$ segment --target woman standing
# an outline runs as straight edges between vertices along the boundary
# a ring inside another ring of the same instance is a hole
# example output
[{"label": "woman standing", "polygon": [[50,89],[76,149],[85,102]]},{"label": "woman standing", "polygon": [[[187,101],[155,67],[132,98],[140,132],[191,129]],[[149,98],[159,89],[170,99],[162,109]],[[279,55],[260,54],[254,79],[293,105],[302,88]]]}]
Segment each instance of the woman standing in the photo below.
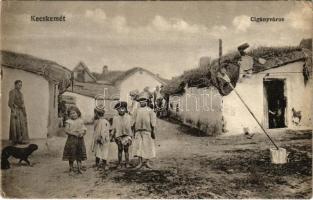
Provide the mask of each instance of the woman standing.
[{"label": "woman standing", "polygon": [[21,80],[17,80],[14,82],[15,88],[9,92],[9,97],[8,106],[9,106],[11,110],[10,123],[10,136],[9,138],[13,145],[18,144],[24,144],[29,141],[28,131],[27,120],[27,116],[25,107],[24,102],[23,95],[21,91],[22,86],[22,82]]}]

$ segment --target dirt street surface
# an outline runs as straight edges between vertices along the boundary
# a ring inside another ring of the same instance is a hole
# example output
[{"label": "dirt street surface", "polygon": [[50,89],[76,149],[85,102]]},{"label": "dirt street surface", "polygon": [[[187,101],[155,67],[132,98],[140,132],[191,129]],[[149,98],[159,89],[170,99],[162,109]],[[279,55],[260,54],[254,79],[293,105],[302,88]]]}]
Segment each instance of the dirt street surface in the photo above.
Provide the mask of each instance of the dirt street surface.
[{"label": "dirt street surface", "polygon": [[[66,137],[54,137],[47,140],[34,140],[31,142],[39,145],[39,149],[29,158],[33,166],[19,165],[17,159],[11,159],[11,169],[2,171],[2,196],[9,197],[22,198],[311,198],[312,194],[311,184],[312,180],[312,132],[294,132],[283,130],[272,132],[271,134],[279,146],[287,149],[289,162],[284,165],[274,165],[269,162],[269,147],[272,146],[264,134],[257,134],[250,140],[243,135],[235,136],[203,137],[194,130],[163,120],[159,120],[156,143],[157,151],[157,157],[153,162],[154,170],[143,168],[139,170],[126,169],[116,170],[117,151],[115,143],[111,143],[111,159],[109,165],[110,171],[97,171],[92,167],[95,159],[89,149],[92,135],[92,126],[88,126],[89,132],[85,139],[88,152],[88,160],[82,164],[88,169],[81,175],[68,176],[68,163],[62,160],[63,149]],[[132,165],[136,165],[136,160],[132,158]]]}]

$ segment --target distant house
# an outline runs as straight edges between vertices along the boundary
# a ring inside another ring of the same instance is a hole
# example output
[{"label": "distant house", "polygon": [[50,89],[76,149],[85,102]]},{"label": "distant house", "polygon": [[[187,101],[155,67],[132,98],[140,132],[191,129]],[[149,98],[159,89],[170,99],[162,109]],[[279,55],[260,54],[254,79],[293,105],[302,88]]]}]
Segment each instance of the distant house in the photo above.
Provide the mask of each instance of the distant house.
[{"label": "distant house", "polygon": [[[252,132],[261,132],[260,128],[256,122],[232,89],[224,80],[217,76],[217,72],[222,67],[226,69],[226,73],[229,77],[236,90],[260,122],[264,128],[271,129],[277,129],[281,128],[290,129],[312,129],[312,50],[302,46],[295,47],[272,48],[262,47],[252,50],[242,57],[237,53],[224,55],[221,59],[221,65],[215,60],[207,67],[200,67],[186,72],[182,75],[171,80],[165,87],[165,91],[170,97],[169,107],[171,115],[184,123],[193,127],[197,127],[205,132],[209,135],[213,135],[212,130],[220,130],[220,134],[240,134],[244,132],[243,128]],[[212,109],[211,112],[204,108],[200,109],[195,107],[199,105],[211,105]],[[217,129],[213,127],[219,127],[222,123],[222,129]],[[200,118],[204,113],[209,116]],[[211,89],[213,86],[218,92]],[[186,110],[189,106],[193,109]],[[203,99],[204,103],[200,101]]]},{"label": "distant house", "polygon": [[101,99],[97,97],[103,98],[105,104],[106,110],[106,114],[109,118],[115,114],[114,106],[119,99],[115,97],[119,95],[115,94],[115,88],[111,85],[104,84],[95,82],[82,82],[74,81],[73,87],[69,87],[63,96],[69,96],[73,98],[77,107],[79,107],[81,111],[83,120],[87,123],[93,122],[94,118],[94,110],[96,106],[96,101]]},{"label": "distant house", "polygon": [[132,68],[126,71],[109,71],[107,66],[104,66],[102,74],[93,73],[96,78],[99,82],[112,84],[117,92],[119,100],[129,101],[129,92],[136,89],[140,91],[147,87],[148,87],[151,92],[155,91],[156,86],[160,86],[166,84],[166,79],[161,78],[158,74],[155,74],[148,70],[138,67]]},{"label": "distant house", "polygon": [[8,106],[9,91],[14,88],[14,80],[22,80],[23,84],[22,91],[24,99],[27,115],[29,133],[30,139],[39,138],[45,138],[49,135],[53,135],[57,131],[58,125],[58,96],[64,92],[70,84],[71,71],[64,67],[54,62],[37,58],[29,55],[6,51],[1,51],[1,78],[2,88],[1,86],[2,117],[1,122],[2,132],[1,139],[9,139],[10,110]]},{"label": "distant house", "polygon": [[82,62],[79,62],[77,66],[73,69],[74,80],[81,82],[94,82],[98,81],[96,79],[89,70],[87,66]]},{"label": "distant house", "polygon": [[149,88],[151,92],[155,90],[156,86],[160,86],[166,83],[166,80],[162,78],[158,75],[151,72],[145,69],[137,67],[126,71],[110,71],[107,66],[103,67],[102,73],[91,73],[88,67],[82,62],[81,62],[73,69],[74,79],[73,87],[68,88],[67,92],[63,95],[71,96],[76,99],[76,103],[78,107],[82,109],[82,116],[85,122],[91,122],[93,118],[93,111],[95,107],[96,97],[103,95],[107,112],[108,119],[111,118],[117,112],[114,109],[115,103],[119,100],[127,101],[130,102],[129,92],[136,89],[140,91],[147,87]]}]

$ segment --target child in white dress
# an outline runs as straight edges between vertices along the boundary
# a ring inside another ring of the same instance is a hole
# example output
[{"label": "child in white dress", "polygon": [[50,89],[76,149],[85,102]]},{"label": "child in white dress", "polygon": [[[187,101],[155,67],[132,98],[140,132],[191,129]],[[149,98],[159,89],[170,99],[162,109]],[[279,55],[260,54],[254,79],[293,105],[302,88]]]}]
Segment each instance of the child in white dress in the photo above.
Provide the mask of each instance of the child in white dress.
[{"label": "child in white dress", "polygon": [[100,167],[100,163],[102,160],[102,166],[104,170],[108,170],[107,162],[109,153],[110,137],[110,131],[109,133],[110,127],[110,123],[104,118],[105,110],[101,108],[96,108],[95,110],[95,114],[96,118],[94,126],[94,135],[91,149],[92,149],[96,158],[96,162],[95,166],[96,166],[98,170]]},{"label": "child in white dress", "polygon": [[139,96],[139,100],[140,106],[134,113],[133,118],[133,123],[135,131],[134,146],[134,156],[137,156],[139,159],[139,164],[134,168],[138,169],[145,165],[148,168],[152,168],[150,159],[156,157],[155,142],[155,134],[156,120],[156,116],[154,112],[148,105],[149,96],[144,93]]}]

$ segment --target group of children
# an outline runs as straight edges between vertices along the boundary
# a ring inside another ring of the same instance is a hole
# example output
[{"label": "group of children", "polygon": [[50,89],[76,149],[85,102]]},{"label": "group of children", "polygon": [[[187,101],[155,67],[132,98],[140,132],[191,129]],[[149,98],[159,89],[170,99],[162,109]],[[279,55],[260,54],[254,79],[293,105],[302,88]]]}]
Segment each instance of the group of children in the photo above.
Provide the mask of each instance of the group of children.
[{"label": "group of children", "polygon": [[[91,149],[94,153],[95,157],[95,167],[98,169],[108,170],[107,162],[110,151],[110,142],[116,142],[118,149],[118,163],[117,168],[122,168],[122,156],[124,151],[125,161],[125,167],[129,169],[129,151],[132,146],[133,156],[138,158],[138,164],[133,169],[139,169],[144,166],[148,168],[152,168],[150,160],[156,156],[155,145],[155,138],[156,116],[153,110],[148,105],[149,95],[143,92],[137,99],[139,103],[139,107],[129,112],[128,111],[126,102],[120,101],[115,105],[118,115],[114,117],[112,125],[104,118],[105,110],[104,108],[96,108],[95,113],[94,134]],[[63,160],[69,161],[69,174],[74,174],[73,162],[77,161],[77,173],[82,173],[83,170],[81,162],[87,159],[84,138],[87,132],[87,130],[81,118],[81,113],[77,107],[72,107],[68,110],[69,118],[66,122],[65,131],[68,136],[64,149]]]}]

